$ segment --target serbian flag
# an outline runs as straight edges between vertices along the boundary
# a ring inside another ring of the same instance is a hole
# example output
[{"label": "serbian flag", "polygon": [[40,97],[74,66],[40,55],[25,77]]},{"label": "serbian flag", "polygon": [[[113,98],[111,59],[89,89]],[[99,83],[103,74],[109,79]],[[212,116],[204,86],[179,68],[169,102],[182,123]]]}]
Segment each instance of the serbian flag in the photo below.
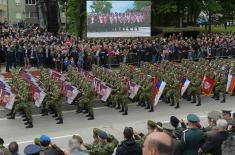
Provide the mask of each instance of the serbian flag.
[{"label": "serbian flag", "polygon": [[235,86],[235,76],[234,76],[230,74],[228,76],[227,86],[226,87],[226,91],[231,94],[232,93]]},{"label": "serbian flag", "polygon": [[164,81],[160,80],[159,80],[156,78],[154,78],[153,81],[153,85],[152,92],[153,102],[154,106],[156,106],[161,96],[166,84]]},{"label": "serbian flag", "polygon": [[102,83],[101,82],[100,89],[101,101],[102,101],[106,102],[111,93],[112,89],[104,84]]},{"label": "serbian flag", "polygon": [[0,89],[0,106],[1,106],[7,109],[11,110],[14,104],[15,99],[15,95],[10,91],[8,90]]},{"label": "serbian flag", "polygon": [[67,102],[68,104],[72,104],[73,101],[79,93],[78,89],[70,84],[69,82],[66,82],[66,94]]},{"label": "serbian flag", "polygon": [[33,100],[36,106],[39,107],[40,107],[46,95],[46,94],[42,88],[38,87],[38,86],[33,84],[32,82],[29,88],[32,93]]},{"label": "serbian flag", "polygon": [[65,81],[66,83],[64,75],[59,72],[56,71],[51,69],[48,69],[48,70],[50,77],[51,77],[55,80],[57,80],[60,84],[60,90],[61,88],[60,92],[63,94],[66,94],[66,86]]},{"label": "serbian flag", "polygon": [[181,86],[180,91],[180,95],[183,96],[183,95],[187,89],[190,83],[191,82],[187,79],[183,77],[180,79],[180,88]]},{"label": "serbian flag", "polygon": [[215,84],[215,81],[208,76],[204,76],[202,82],[201,87],[201,91],[203,95],[210,96],[211,94],[211,92]]},{"label": "serbian flag", "polygon": [[94,78],[92,84],[92,86],[96,93],[100,95],[101,81],[98,79]]},{"label": "serbian flag", "polygon": [[128,97],[131,99],[133,99],[136,95],[140,87],[140,86],[135,83],[131,81],[128,81],[127,85],[128,83]]}]

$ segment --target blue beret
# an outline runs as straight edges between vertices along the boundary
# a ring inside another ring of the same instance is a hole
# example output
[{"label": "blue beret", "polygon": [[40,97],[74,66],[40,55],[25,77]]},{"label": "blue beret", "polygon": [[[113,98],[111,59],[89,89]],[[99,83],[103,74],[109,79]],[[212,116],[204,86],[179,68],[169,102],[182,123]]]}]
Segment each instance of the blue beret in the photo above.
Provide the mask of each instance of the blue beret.
[{"label": "blue beret", "polygon": [[200,121],[199,117],[197,115],[193,114],[188,114],[187,119],[189,122],[195,123]]},{"label": "blue beret", "polygon": [[31,144],[27,146],[26,146],[24,150],[24,154],[29,155],[31,155],[39,153],[41,150],[40,146],[32,144]]},{"label": "blue beret", "polygon": [[40,143],[50,142],[51,141],[49,136],[45,135],[41,135],[40,139]]},{"label": "blue beret", "polygon": [[98,136],[102,139],[107,139],[108,137],[107,133],[101,130],[98,132]]}]

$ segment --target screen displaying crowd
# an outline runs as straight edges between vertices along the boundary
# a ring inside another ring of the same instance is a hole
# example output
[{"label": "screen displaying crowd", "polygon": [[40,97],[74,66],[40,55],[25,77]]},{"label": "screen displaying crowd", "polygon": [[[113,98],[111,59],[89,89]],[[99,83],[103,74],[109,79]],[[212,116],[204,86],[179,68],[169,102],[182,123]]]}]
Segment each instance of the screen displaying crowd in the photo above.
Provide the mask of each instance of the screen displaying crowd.
[{"label": "screen displaying crowd", "polygon": [[150,1],[87,1],[87,37],[119,37],[125,35],[126,37],[143,36],[150,36],[151,10]]}]

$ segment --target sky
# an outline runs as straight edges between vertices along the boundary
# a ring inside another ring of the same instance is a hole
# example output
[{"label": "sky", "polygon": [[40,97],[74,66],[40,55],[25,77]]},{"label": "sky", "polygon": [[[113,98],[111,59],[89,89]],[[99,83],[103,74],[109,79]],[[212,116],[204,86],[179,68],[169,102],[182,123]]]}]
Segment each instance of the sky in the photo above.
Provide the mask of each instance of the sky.
[{"label": "sky", "polygon": [[[109,1],[112,3],[112,7],[111,12],[124,12],[128,9],[130,9],[134,8],[134,1]],[[87,11],[90,12],[91,12],[90,6],[92,3],[92,1],[87,1]]]}]

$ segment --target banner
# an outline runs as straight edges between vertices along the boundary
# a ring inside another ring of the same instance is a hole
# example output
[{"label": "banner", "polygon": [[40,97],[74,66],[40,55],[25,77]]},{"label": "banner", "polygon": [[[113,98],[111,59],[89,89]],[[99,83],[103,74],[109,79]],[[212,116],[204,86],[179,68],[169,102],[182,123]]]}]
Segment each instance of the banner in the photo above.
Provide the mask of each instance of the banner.
[{"label": "banner", "polygon": [[28,72],[22,69],[21,69],[19,73],[19,74],[29,85],[30,92],[32,93],[32,97],[34,101],[34,104],[38,107],[40,107],[42,102],[44,99],[46,95],[46,94],[43,89],[39,87],[32,75]]},{"label": "banner", "polygon": [[166,82],[162,81],[163,80],[159,80],[155,78],[153,80],[153,86],[152,91],[153,103],[155,107],[158,103],[161,96],[166,85]]},{"label": "banner", "polygon": [[3,76],[0,76],[0,106],[1,106],[7,109],[11,110],[14,104],[15,99],[15,95],[11,92],[9,85],[5,82],[5,80]]},{"label": "banner", "polygon": [[203,95],[210,96],[211,94],[211,92],[215,84],[215,81],[209,77],[208,76],[204,76],[202,82],[201,87],[201,91]]},{"label": "banner", "polygon": [[79,93],[78,89],[74,86],[70,85],[72,84],[68,82],[65,83],[66,87],[65,85],[65,90],[66,94],[65,95],[67,99],[67,103],[70,104],[72,104],[73,100],[76,98]]},{"label": "banner", "polygon": [[59,81],[61,90],[61,94],[62,94],[66,97],[67,101],[68,104],[72,104],[73,101],[79,93],[78,89],[69,82],[66,81],[64,75],[61,73],[51,69],[47,70],[49,71],[49,75],[54,79],[58,81]]},{"label": "banner", "polygon": [[128,96],[130,99],[134,99],[134,98],[136,95],[140,87],[140,86],[133,82],[129,81],[128,82]]},{"label": "banner", "polygon": [[190,83],[191,82],[187,79],[183,77],[182,77],[180,81],[180,88],[181,86],[180,91],[180,95],[183,96],[183,95],[187,89]]},{"label": "banner", "polygon": [[105,83],[101,83],[100,88],[100,94],[102,97],[101,96],[101,101],[106,102],[111,93],[112,89],[104,84]]},{"label": "banner", "polygon": [[230,74],[228,75],[228,79],[226,87],[226,91],[231,94],[232,94],[235,86],[235,76],[234,76]]}]

